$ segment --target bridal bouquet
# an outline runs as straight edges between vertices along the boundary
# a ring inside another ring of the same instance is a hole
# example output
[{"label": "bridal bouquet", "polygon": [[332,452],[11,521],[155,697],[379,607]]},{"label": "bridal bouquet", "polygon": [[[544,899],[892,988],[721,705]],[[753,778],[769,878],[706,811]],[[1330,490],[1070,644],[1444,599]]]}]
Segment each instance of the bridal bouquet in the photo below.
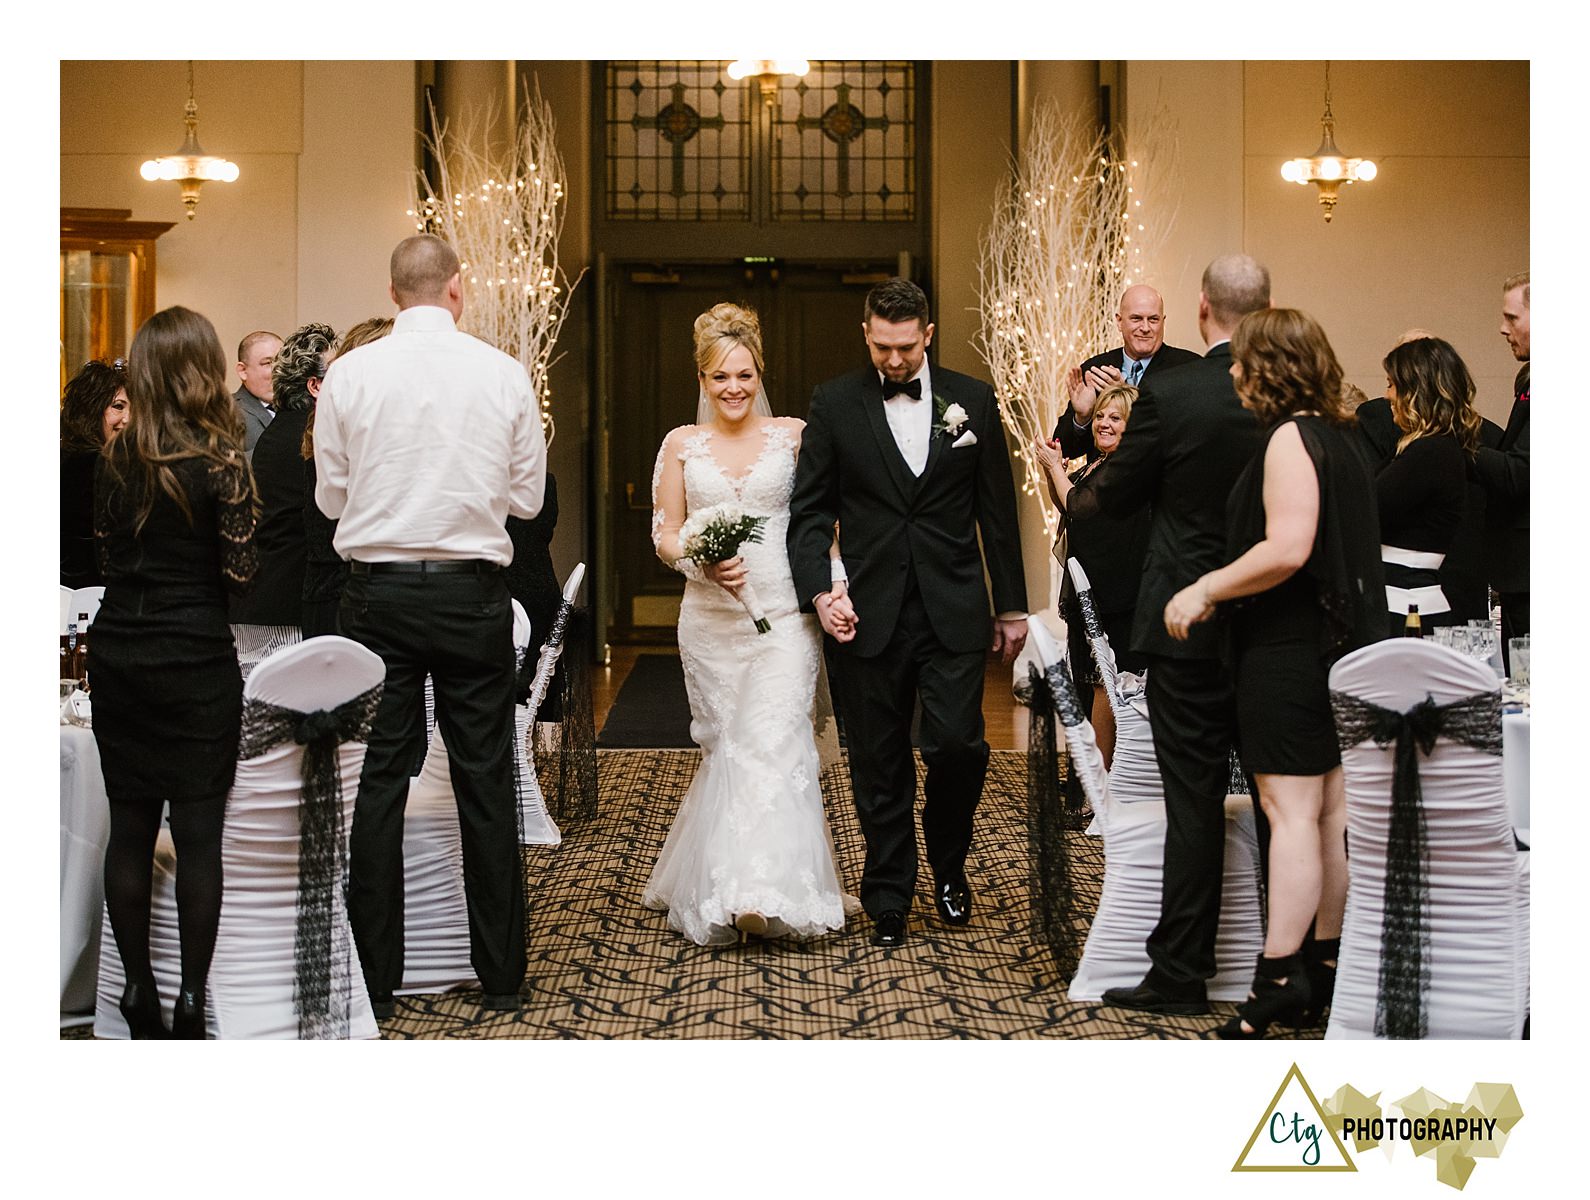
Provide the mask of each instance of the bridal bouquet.
[{"label": "bridal bouquet", "polygon": [[[743,543],[760,543],[767,517],[749,515],[730,505],[722,504],[696,510],[688,516],[680,532],[684,555],[703,567],[722,562],[738,554]],[[763,612],[752,584],[747,580],[738,591],[737,598],[753,620],[758,634],[769,632],[771,627]]]}]

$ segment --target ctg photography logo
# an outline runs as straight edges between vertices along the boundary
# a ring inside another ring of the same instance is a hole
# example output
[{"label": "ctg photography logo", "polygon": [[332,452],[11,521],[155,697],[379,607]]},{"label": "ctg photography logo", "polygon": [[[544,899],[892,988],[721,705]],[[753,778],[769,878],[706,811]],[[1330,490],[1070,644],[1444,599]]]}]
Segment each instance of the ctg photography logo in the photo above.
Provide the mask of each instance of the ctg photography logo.
[{"label": "ctg photography logo", "polygon": [[1359,1171],[1355,1157],[1378,1148],[1390,1164],[1404,1147],[1403,1156],[1432,1163],[1437,1181],[1462,1191],[1480,1158],[1500,1159],[1510,1132],[1524,1114],[1511,1084],[1475,1083],[1465,1101],[1451,1103],[1425,1087],[1382,1107],[1379,1092],[1368,1095],[1345,1083],[1321,1102],[1295,1063],[1285,1075],[1234,1164],[1232,1171]]}]

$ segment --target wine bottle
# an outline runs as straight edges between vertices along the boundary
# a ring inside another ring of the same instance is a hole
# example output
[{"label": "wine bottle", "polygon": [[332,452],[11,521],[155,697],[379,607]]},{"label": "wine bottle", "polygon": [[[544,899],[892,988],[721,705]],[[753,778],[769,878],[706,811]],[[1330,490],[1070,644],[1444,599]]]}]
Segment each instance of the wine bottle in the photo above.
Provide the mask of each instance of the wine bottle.
[{"label": "wine bottle", "polygon": [[1422,624],[1417,604],[1410,604],[1405,621],[1404,632],[1404,637],[1422,638]]}]

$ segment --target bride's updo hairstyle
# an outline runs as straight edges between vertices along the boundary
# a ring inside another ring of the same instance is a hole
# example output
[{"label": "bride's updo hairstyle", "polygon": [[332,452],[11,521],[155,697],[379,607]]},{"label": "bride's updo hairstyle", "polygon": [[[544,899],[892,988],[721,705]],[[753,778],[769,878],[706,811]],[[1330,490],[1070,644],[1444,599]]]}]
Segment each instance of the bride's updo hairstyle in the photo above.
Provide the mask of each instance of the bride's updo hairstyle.
[{"label": "bride's updo hairstyle", "polygon": [[700,374],[705,376],[736,346],[743,346],[749,351],[759,377],[764,371],[761,326],[755,311],[724,301],[698,316],[694,323],[695,361]]}]

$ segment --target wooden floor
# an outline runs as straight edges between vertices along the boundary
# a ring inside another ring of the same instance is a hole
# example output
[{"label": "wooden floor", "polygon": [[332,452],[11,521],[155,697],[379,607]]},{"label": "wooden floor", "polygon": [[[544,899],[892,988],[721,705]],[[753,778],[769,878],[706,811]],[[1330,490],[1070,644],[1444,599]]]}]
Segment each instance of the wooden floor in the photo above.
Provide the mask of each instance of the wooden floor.
[{"label": "wooden floor", "polygon": [[[1025,750],[1027,737],[1027,712],[1012,698],[1012,670],[991,657],[986,668],[983,707],[985,723],[985,737],[992,750]],[[595,728],[600,731],[617,694],[638,656],[643,653],[678,653],[673,647],[616,645],[611,648],[611,662],[608,666],[597,665],[592,668],[592,692]]]}]

